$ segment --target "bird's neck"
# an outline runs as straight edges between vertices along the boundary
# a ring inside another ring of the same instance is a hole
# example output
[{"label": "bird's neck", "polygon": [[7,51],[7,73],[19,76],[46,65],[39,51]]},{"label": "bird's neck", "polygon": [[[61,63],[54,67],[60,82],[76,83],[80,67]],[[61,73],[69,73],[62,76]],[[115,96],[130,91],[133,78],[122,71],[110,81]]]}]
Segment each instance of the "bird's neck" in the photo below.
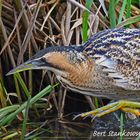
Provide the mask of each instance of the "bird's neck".
[{"label": "bird's neck", "polygon": [[110,86],[112,81],[109,81],[109,79],[105,79],[108,77],[102,72],[101,68],[100,68],[96,65],[92,59],[86,59],[88,60],[81,63],[74,67],[72,66],[67,67],[67,69],[65,69],[66,73],[63,77],[63,75],[57,75],[57,77],[64,85],[68,85],[66,86],[71,89],[78,88],[80,92],[80,88],[82,91],[84,87],[84,90],[92,90],[93,93],[93,89],[98,90],[103,89],[101,88],[106,89],[111,88],[108,86]]},{"label": "bird's neck", "polygon": [[84,83],[85,85],[88,81],[91,75],[92,75],[94,63],[93,60],[87,59],[87,60],[81,63],[80,63],[73,65],[68,64],[68,65],[64,67],[65,73],[65,75],[59,75],[56,73],[57,78],[64,84],[70,86],[84,86]]}]

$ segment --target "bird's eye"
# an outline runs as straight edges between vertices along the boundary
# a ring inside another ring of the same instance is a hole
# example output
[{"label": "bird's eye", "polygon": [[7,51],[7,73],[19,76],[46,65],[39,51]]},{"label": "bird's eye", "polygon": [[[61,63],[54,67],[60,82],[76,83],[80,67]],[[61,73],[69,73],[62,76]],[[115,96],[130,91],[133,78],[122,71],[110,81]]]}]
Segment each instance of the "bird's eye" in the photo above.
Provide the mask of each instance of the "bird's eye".
[{"label": "bird's eye", "polygon": [[42,62],[46,62],[46,60],[43,56],[41,59]]}]

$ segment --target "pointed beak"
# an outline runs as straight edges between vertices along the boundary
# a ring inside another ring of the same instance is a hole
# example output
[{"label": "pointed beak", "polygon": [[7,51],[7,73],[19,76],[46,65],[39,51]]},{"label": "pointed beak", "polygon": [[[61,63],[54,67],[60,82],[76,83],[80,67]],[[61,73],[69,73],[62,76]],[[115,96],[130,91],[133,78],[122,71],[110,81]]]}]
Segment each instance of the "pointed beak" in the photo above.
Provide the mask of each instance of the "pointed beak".
[{"label": "pointed beak", "polygon": [[[39,60],[29,60],[24,63],[18,66],[10,71],[6,74],[7,76],[13,74],[27,70],[38,69],[42,69],[42,67],[43,63]],[[41,68],[40,66],[41,64]]]}]

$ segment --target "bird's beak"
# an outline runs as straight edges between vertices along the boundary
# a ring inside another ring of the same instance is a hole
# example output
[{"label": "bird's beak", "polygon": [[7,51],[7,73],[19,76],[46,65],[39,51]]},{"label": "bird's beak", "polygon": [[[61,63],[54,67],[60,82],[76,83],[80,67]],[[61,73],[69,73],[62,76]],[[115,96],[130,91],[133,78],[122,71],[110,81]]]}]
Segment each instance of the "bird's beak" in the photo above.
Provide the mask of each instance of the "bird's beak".
[{"label": "bird's beak", "polygon": [[38,62],[41,60],[29,60],[24,63],[18,66],[7,73],[6,75],[10,75],[13,74],[27,70],[36,69],[40,69],[40,64],[42,63]]}]

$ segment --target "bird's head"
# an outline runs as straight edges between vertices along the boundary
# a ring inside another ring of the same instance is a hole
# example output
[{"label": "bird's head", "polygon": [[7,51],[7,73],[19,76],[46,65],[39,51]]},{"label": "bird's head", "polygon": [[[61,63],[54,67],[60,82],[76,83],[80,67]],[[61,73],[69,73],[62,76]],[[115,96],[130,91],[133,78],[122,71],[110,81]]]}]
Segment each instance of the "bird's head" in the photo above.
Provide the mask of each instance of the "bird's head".
[{"label": "bird's head", "polygon": [[31,59],[20,65],[15,68],[9,72],[8,73],[7,75],[13,74],[19,72],[27,70],[36,69],[45,69],[53,72],[59,77],[66,77],[72,73],[78,74],[80,71],[81,68],[82,70],[82,71],[88,66],[88,62],[87,64],[88,59],[86,55],[82,52],[81,52],[77,49],[74,47],[49,47],[40,51],[34,55]]}]

